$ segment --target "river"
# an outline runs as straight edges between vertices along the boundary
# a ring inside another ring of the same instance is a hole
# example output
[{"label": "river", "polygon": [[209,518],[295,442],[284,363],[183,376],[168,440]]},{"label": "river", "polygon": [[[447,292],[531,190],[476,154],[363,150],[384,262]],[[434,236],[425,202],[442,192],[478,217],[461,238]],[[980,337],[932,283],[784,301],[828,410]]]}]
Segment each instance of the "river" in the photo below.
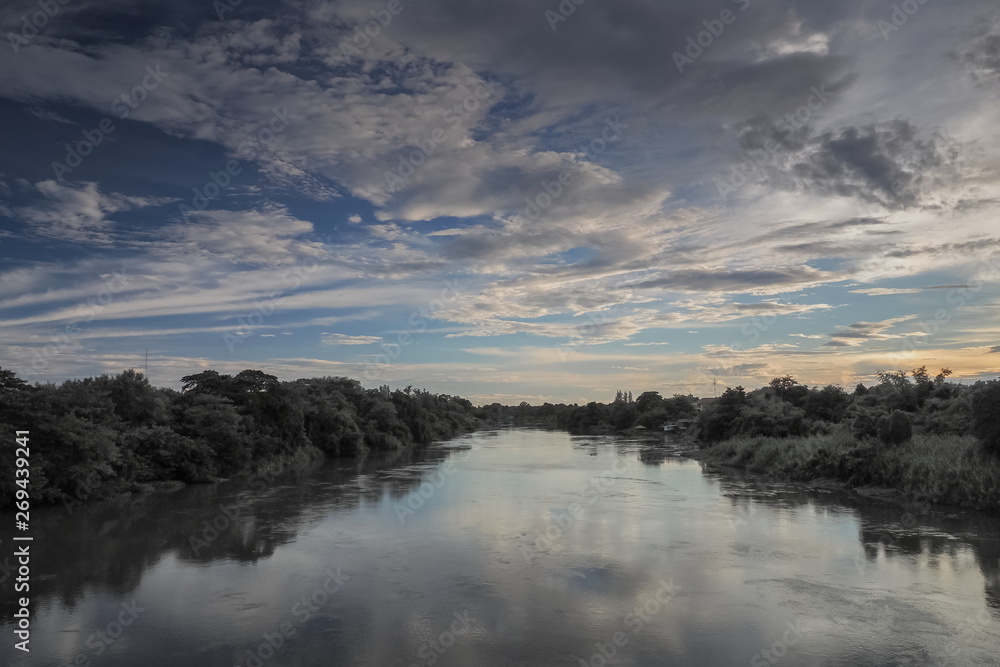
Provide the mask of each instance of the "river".
[{"label": "river", "polygon": [[[686,665],[701,667],[783,665],[1000,665],[1000,519],[988,515],[875,505],[838,492],[820,492],[704,471],[701,463],[682,457],[667,435],[578,437],[554,431],[512,429],[480,432],[384,460],[326,461],[268,479],[189,487],[67,508],[56,506],[32,510],[30,654],[14,649],[12,576],[4,571],[0,665],[195,667],[323,666]],[[4,513],[0,559],[11,553],[13,516]]]}]

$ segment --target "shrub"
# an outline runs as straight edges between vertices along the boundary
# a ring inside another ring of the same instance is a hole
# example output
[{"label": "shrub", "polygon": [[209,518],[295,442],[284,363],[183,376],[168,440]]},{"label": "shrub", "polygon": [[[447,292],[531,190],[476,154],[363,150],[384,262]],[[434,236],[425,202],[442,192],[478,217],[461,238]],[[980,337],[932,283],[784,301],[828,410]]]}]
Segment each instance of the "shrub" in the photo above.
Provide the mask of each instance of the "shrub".
[{"label": "shrub", "polygon": [[876,437],[877,433],[878,414],[876,410],[867,409],[857,406],[855,410],[855,416],[851,424],[851,430],[853,437],[857,440]]},{"label": "shrub", "polygon": [[973,433],[980,441],[985,449],[993,454],[1000,455],[1000,380],[992,380],[976,390],[972,398],[971,409],[972,409]]},{"label": "shrub", "polygon": [[912,437],[912,423],[908,414],[899,410],[896,410],[889,415],[881,417],[878,421],[877,428],[879,440],[887,445],[897,445],[909,441]]}]

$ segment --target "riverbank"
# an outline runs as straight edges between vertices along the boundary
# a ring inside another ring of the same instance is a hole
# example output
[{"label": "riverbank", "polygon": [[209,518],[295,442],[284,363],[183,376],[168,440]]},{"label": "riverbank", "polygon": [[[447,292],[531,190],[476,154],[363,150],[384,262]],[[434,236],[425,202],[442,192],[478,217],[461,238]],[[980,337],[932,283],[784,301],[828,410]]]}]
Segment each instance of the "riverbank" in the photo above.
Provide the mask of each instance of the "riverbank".
[{"label": "riverbank", "polygon": [[752,474],[778,480],[842,487],[868,497],[891,500],[895,498],[916,499],[932,503],[995,512],[1000,511],[1000,460],[984,452],[975,438],[967,436],[941,435],[916,435],[909,442],[896,446],[887,446],[874,441],[860,442],[847,432],[826,435],[795,438],[740,438],[728,440],[688,453],[693,458],[711,465],[736,467]]}]

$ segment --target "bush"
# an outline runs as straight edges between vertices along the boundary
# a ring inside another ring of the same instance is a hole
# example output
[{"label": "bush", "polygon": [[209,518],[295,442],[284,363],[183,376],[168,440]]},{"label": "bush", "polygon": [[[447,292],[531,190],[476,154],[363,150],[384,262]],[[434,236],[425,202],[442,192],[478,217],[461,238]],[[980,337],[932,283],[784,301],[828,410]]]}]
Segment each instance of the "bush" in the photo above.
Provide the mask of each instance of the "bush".
[{"label": "bush", "polygon": [[876,437],[878,433],[877,426],[879,417],[877,411],[857,406],[855,408],[855,416],[851,424],[851,431],[854,438],[859,441],[864,439]]},{"label": "bush", "polygon": [[898,445],[909,441],[912,437],[912,423],[908,414],[899,410],[896,410],[889,415],[881,417],[878,421],[877,428],[879,441],[887,445]]},{"label": "bush", "polygon": [[972,432],[980,441],[985,449],[994,455],[1000,455],[1000,380],[992,380],[976,390],[972,398],[971,406],[973,427]]}]

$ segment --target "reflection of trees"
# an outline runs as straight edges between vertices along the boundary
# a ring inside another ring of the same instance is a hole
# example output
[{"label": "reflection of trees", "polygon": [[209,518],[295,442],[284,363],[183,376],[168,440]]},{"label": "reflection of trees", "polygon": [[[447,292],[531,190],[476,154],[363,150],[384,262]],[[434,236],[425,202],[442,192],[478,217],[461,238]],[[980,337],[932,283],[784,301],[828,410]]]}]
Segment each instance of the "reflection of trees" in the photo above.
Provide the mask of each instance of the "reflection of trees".
[{"label": "reflection of trees", "polygon": [[[115,596],[126,596],[138,586],[145,571],[171,553],[184,562],[207,563],[222,560],[251,563],[270,557],[278,547],[293,541],[301,530],[332,511],[352,510],[363,500],[377,504],[386,494],[397,500],[417,488],[425,476],[450,454],[441,449],[413,448],[380,455],[373,453],[360,459],[316,462],[271,478],[254,478],[211,485],[189,486],[175,492],[152,493],[75,506],[70,514],[62,507],[46,508],[33,514],[30,595],[34,610],[52,599],[72,608],[88,588],[96,587]],[[15,610],[14,595],[4,595],[0,607],[0,622],[9,622]],[[10,531],[5,531],[3,545],[8,552]],[[3,587],[12,586],[13,573]],[[13,526],[13,516],[3,524]]]},{"label": "reflection of trees", "polygon": [[638,458],[643,463],[649,465],[658,465],[673,454],[664,448],[660,447],[647,447],[649,446],[640,448]]},{"label": "reflection of trees", "polygon": [[768,506],[789,509],[805,505],[842,511],[845,506],[853,508],[861,523],[859,537],[867,562],[873,562],[882,555],[886,558],[925,556],[930,567],[936,567],[939,557],[956,558],[964,548],[971,549],[984,579],[984,593],[987,605],[1000,609],[1000,517],[964,510],[956,514],[946,513],[923,502],[905,503],[901,506],[880,504],[846,494],[819,494],[785,484],[761,482],[742,477],[737,473],[716,476],[723,494],[729,497],[733,506],[747,512],[751,504],[766,497]]}]

